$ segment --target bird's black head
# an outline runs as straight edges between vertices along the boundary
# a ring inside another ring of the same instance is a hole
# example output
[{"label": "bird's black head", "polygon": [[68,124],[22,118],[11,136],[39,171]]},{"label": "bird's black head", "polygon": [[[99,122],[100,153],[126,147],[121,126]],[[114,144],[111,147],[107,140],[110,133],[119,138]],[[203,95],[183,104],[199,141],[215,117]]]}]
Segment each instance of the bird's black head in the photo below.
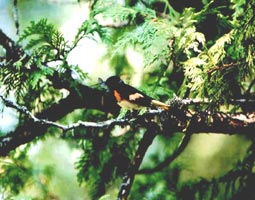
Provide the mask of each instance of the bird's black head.
[{"label": "bird's black head", "polygon": [[117,76],[112,76],[108,78],[105,82],[106,85],[111,89],[118,87],[119,85],[125,83]]}]

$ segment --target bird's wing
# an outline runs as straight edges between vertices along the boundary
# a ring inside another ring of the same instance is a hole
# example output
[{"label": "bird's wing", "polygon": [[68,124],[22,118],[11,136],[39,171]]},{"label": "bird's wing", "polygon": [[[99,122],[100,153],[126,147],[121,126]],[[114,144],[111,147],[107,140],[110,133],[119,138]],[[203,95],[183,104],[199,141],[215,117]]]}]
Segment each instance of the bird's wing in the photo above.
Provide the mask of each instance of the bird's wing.
[{"label": "bird's wing", "polygon": [[151,103],[152,98],[148,96],[144,93],[133,87],[129,85],[126,84],[121,87],[122,91],[119,92],[122,94],[122,99],[126,99],[135,104],[143,106],[150,106],[150,101]]},{"label": "bird's wing", "polygon": [[[121,93],[120,99],[126,99],[130,101],[132,103],[136,104],[140,106],[151,107],[155,107],[160,108],[165,110],[169,110],[169,105],[154,99],[144,93],[133,87],[129,85],[125,84],[123,85],[122,85],[120,93]],[[117,99],[116,95],[115,96]]]}]

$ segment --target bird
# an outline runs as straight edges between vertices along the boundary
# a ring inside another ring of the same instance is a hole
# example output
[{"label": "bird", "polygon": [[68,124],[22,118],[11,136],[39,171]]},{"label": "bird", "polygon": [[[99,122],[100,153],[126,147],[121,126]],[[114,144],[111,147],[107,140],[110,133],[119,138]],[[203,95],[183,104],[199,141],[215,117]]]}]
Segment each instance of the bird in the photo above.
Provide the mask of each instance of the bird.
[{"label": "bird", "polygon": [[110,92],[113,94],[116,101],[120,107],[129,110],[140,110],[145,107],[146,108],[158,108],[166,110],[170,110],[169,109],[170,106],[165,103],[159,101],[149,96],[135,88],[125,83],[124,82],[119,76],[111,76],[105,81],[105,85],[109,88]]}]

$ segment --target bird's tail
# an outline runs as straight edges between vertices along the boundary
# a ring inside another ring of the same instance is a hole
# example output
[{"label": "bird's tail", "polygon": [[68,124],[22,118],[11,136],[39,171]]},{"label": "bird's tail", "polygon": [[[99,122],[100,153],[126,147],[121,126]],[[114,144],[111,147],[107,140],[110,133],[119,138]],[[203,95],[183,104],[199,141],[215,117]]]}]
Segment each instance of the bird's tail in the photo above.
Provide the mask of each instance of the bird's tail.
[{"label": "bird's tail", "polygon": [[165,110],[169,110],[170,106],[169,105],[162,102],[156,100],[152,100],[151,103],[151,105]]}]

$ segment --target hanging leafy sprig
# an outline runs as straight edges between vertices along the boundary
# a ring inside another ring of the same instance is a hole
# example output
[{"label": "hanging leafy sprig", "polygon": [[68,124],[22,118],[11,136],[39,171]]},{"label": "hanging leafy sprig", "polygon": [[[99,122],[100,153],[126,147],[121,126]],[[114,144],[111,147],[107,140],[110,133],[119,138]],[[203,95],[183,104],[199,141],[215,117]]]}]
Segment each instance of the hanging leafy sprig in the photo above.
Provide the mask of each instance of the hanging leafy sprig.
[{"label": "hanging leafy sprig", "polygon": [[67,42],[64,38],[62,33],[57,30],[52,24],[48,23],[47,19],[43,19],[36,22],[32,21],[29,26],[25,29],[21,36],[19,40],[19,42],[23,41],[27,42],[25,45],[25,49],[30,51],[31,53],[32,51],[32,56],[37,60],[36,64],[40,66],[42,65],[42,63],[48,62],[52,60],[59,60],[64,58],[66,49],[67,47]]}]

